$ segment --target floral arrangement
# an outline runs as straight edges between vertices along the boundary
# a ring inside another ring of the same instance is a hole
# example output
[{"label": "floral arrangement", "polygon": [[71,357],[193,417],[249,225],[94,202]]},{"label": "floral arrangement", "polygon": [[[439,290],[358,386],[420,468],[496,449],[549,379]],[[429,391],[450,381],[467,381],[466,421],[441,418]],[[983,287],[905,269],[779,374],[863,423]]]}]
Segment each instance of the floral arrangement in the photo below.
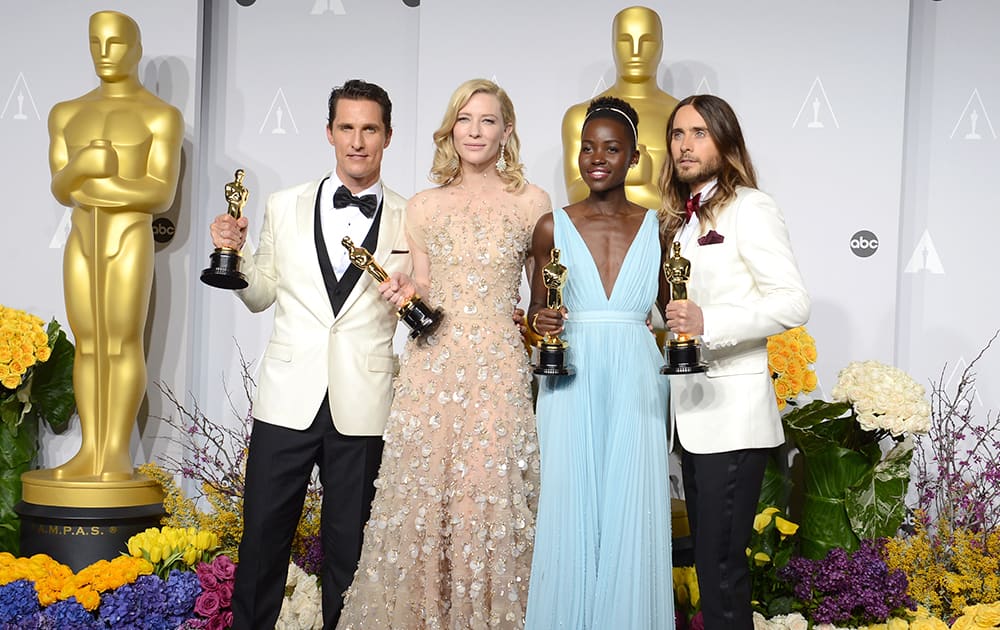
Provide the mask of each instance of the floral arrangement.
[{"label": "floral arrangement", "polygon": [[832,624],[838,627],[856,627],[876,623],[883,623],[891,616],[901,617],[909,610],[916,610],[916,603],[907,595],[908,581],[903,571],[890,569],[886,563],[884,553],[884,540],[866,540],[862,541],[857,551],[851,552],[841,548],[832,549],[822,560],[813,560],[801,557],[792,558],[778,574],[792,585],[798,611],[815,624]]},{"label": "floral arrangement", "polygon": [[1000,601],[1000,532],[991,532],[983,539],[981,535],[966,529],[952,531],[942,527],[934,535],[928,531],[923,519],[918,514],[914,534],[888,540],[886,546],[888,567],[906,572],[909,582],[909,594],[931,614],[940,619],[952,620],[960,616],[968,604]]},{"label": "floral arrangement", "polygon": [[186,627],[191,628],[205,628],[209,630],[222,630],[232,625],[233,615],[231,606],[236,566],[228,556],[219,555],[210,563],[201,563],[197,566],[196,574],[202,590],[194,604],[194,612],[202,619],[189,622]]},{"label": "floral arrangement", "polygon": [[975,370],[979,361],[997,338],[996,333],[963,371],[952,389],[946,387],[945,366],[931,391],[931,419],[929,433],[919,438],[914,460],[914,484],[917,496],[912,535],[888,541],[889,565],[904,570],[910,578],[910,594],[932,614],[944,620],[958,619],[969,605],[1000,602],[1000,417],[989,411],[983,420],[974,414]]},{"label": "floral arrangement", "polygon": [[927,433],[930,427],[930,404],[925,397],[925,388],[900,369],[869,360],[862,362],[853,362],[840,372],[837,383],[831,394],[835,401],[847,401],[851,403],[858,423],[863,430],[873,432],[887,431],[896,438],[906,433],[915,434]]},{"label": "floral arrangement", "polygon": [[307,573],[292,561],[289,566],[285,589],[286,593],[283,604],[274,630],[318,630],[323,627],[322,600],[320,587],[315,576]]},{"label": "floral arrangement", "polygon": [[778,410],[784,410],[789,401],[796,399],[800,394],[813,392],[817,385],[817,377],[811,365],[817,360],[817,351],[814,338],[808,333],[805,327],[796,327],[780,334],[769,337],[767,341],[768,365],[772,377]]},{"label": "floral arrangement", "polygon": [[21,497],[20,475],[29,469],[37,453],[38,421],[45,421],[56,431],[64,430],[75,407],[72,378],[74,348],[54,319],[46,327],[41,319],[23,311],[0,305],[0,549],[17,551],[19,544],[19,520],[13,509]]},{"label": "floral arrangement", "polygon": [[705,626],[700,608],[700,591],[695,568],[690,566],[675,567],[672,572],[675,603],[676,627],[680,630],[684,629],[691,630],[703,630]]},{"label": "floral arrangement", "polygon": [[122,556],[109,561],[102,560],[87,567],[75,575],[69,568],[44,555],[37,555],[30,558],[16,558],[6,552],[0,555],[0,628],[72,628],[76,629],[141,628],[172,630],[194,616],[195,598],[202,592],[197,577],[193,572],[173,570],[164,578],[153,574],[151,564],[144,559]]},{"label": "floral arrangement", "polygon": [[[194,528],[217,532],[221,551],[238,562],[238,546],[243,530],[242,509],[245,463],[252,425],[252,402],[255,384],[252,378],[250,365],[241,355],[242,381],[247,408],[246,414],[239,417],[236,427],[223,426],[205,416],[196,404],[189,410],[168,386],[157,383],[157,387],[177,411],[177,417],[159,418],[180,437],[173,440],[185,455],[181,460],[165,455],[160,464],[148,463],[139,467],[141,472],[164,488],[165,525],[181,528]],[[315,474],[308,487],[303,512],[293,540],[292,555],[293,561],[310,574],[319,575],[322,559],[320,531],[322,488]],[[192,497],[186,496],[177,483],[176,478],[192,480],[199,491]],[[207,509],[200,509],[200,505],[207,504]]]},{"label": "floral arrangement", "polygon": [[769,617],[790,612],[793,608],[791,589],[787,582],[779,577],[779,573],[791,560],[796,546],[794,536],[800,527],[793,522],[778,508],[769,506],[755,516],[750,544],[747,550],[752,586],[751,598],[754,609]]},{"label": "floral arrangement", "polygon": [[[841,372],[833,392],[834,402],[818,400],[792,410],[783,416],[784,426],[804,459],[804,500],[802,509],[800,538],[804,557],[819,559],[832,549],[839,547],[851,551],[857,549],[860,539],[894,536],[907,513],[904,499],[907,491],[913,447],[907,432],[928,430],[929,406],[923,398],[923,389],[901,370],[873,361],[850,364]],[[881,442],[890,437],[895,445],[883,453]]]},{"label": "floral arrangement", "polygon": [[164,527],[160,528],[150,528],[131,537],[127,543],[129,554],[135,558],[143,558],[151,564],[156,575],[166,577],[173,570],[188,570],[199,564],[212,561],[219,553],[219,537],[212,531],[189,528]]}]

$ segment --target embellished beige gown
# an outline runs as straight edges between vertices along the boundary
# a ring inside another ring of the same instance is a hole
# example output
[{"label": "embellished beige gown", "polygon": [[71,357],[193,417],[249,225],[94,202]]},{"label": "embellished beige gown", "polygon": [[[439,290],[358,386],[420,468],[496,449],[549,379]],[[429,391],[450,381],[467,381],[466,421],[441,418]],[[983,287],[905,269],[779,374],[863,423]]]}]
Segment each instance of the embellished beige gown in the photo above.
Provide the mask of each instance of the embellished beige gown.
[{"label": "embellished beige gown", "polygon": [[439,330],[424,342],[409,341],[403,356],[392,409],[384,435],[385,445],[370,521],[366,524],[362,556],[338,626],[342,630],[523,628],[527,597],[538,486],[538,450],[530,393],[531,372],[521,335],[512,319],[531,236],[538,217],[552,209],[547,193],[530,184],[519,193],[476,191],[453,185],[421,192],[408,203],[406,220],[411,242],[425,250],[431,262],[431,288],[424,301],[444,308],[445,318]]}]

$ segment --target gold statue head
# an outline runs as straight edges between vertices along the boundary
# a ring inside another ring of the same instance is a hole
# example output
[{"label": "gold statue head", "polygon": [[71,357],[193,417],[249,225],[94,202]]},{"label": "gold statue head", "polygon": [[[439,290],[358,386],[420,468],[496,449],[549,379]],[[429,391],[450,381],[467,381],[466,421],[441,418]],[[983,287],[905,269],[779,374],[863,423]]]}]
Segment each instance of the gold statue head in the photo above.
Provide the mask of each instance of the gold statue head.
[{"label": "gold statue head", "polygon": [[510,130],[502,146],[506,166],[500,173],[501,179],[508,184],[508,190],[520,190],[525,183],[524,166],[520,161],[519,150],[520,143],[516,128],[516,117],[513,103],[505,91],[494,82],[484,79],[472,79],[461,84],[452,95],[447,107],[440,126],[433,134],[435,152],[429,180],[441,185],[459,181],[461,177],[461,162],[455,146],[453,132],[460,112],[476,94],[485,94],[495,97],[498,101],[500,114],[504,128]]},{"label": "gold statue head", "polygon": [[619,77],[628,82],[641,82],[654,78],[662,57],[663,38],[662,33],[662,24],[659,16],[654,10],[640,6],[634,6],[621,10],[615,17],[613,23],[613,43],[614,57]]},{"label": "gold statue head", "polygon": [[90,48],[96,73],[103,81],[115,82],[137,75],[139,62],[142,56],[141,36],[138,24],[130,17],[122,13],[114,11],[100,11],[91,16],[89,26]]}]

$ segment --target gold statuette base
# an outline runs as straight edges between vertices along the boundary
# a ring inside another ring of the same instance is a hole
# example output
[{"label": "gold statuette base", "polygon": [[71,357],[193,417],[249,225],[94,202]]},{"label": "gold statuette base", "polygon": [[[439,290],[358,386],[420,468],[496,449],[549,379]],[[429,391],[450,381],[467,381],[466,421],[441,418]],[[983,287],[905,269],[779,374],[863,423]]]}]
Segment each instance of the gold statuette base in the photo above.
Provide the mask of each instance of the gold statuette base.
[{"label": "gold statuette base", "polygon": [[160,503],[163,499],[163,490],[159,484],[134,471],[132,479],[112,481],[92,480],[57,479],[51,469],[30,471],[22,474],[23,501],[29,504],[81,508],[99,508],[139,506]]}]

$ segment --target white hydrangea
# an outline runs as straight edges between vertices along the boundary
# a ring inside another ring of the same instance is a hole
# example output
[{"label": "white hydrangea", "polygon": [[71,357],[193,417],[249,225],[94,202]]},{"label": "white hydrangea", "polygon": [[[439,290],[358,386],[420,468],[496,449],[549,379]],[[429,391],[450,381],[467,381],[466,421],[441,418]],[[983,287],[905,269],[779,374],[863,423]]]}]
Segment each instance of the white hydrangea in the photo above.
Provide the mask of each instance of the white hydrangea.
[{"label": "white hydrangea", "polygon": [[274,630],[321,630],[323,626],[321,593],[317,578],[308,574],[292,561],[289,566],[285,589],[286,595]]},{"label": "white hydrangea", "polygon": [[897,437],[907,433],[913,434],[926,433],[930,427],[930,405],[925,396],[925,388],[900,369],[872,360],[861,362],[852,362],[839,373],[837,383],[831,394],[835,401],[852,403],[858,422],[863,429],[870,431],[885,430]]}]

